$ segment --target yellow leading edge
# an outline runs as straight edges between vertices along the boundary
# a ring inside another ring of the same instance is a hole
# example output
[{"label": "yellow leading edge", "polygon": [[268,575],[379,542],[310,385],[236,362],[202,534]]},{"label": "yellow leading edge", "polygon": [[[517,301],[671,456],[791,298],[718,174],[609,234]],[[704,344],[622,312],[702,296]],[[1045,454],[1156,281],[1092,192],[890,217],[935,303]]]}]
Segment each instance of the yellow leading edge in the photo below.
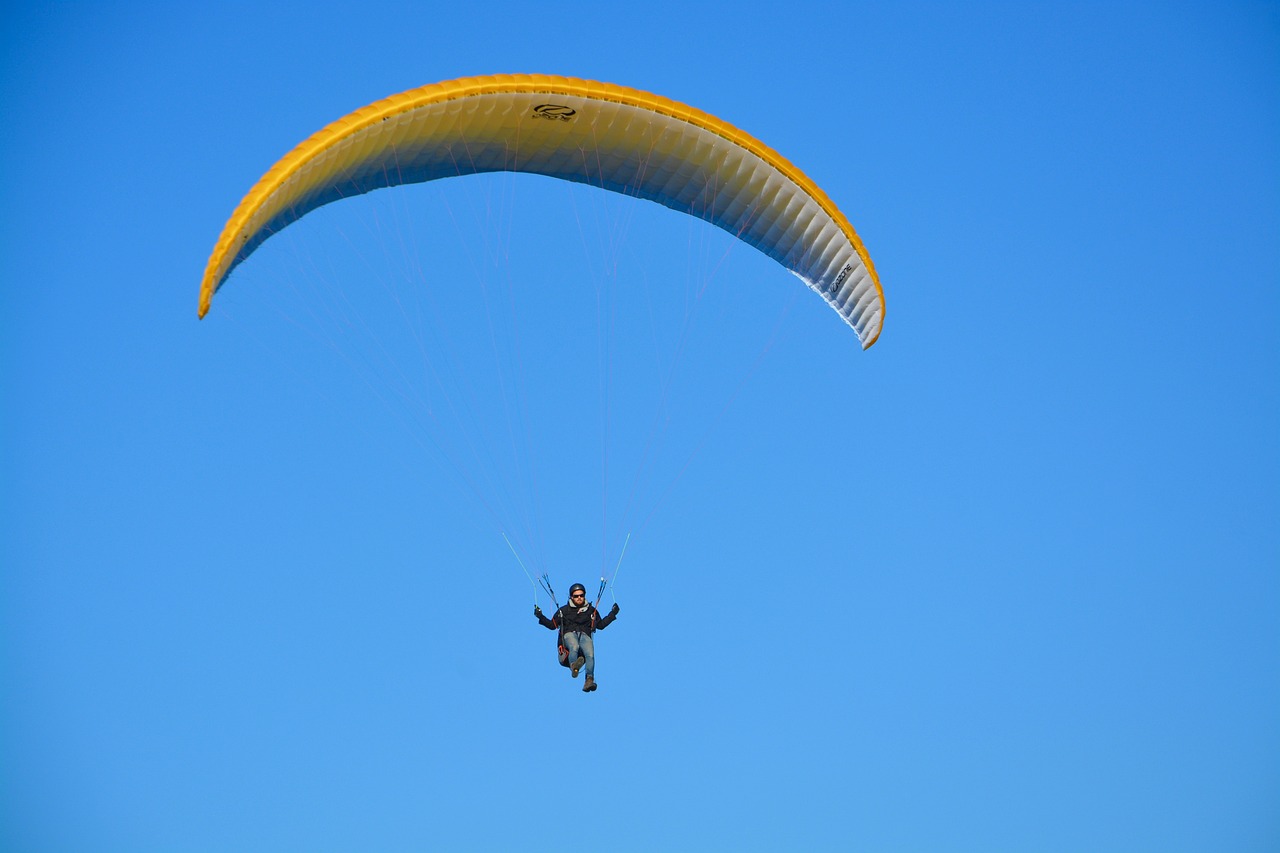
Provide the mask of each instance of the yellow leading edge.
[{"label": "yellow leading edge", "polygon": [[865,349],[880,335],[884,313],[883,291],[868,253],[850,224],[822,190],[783,157],[748,134],[704,112],[660,96],[611,84],[548,75],[496,75],[467,78],[421,87],[372,103],[325,127],[289,152],[256,183],[228,220],[208,262],[201,287],[199,317],[205,317],[215,293],[233,269],[270,236],[323,204],[375,189],[480,172],[518,171],[584,183],[646,199],[711,222],[780,262],[826,300],[854,330]]}]

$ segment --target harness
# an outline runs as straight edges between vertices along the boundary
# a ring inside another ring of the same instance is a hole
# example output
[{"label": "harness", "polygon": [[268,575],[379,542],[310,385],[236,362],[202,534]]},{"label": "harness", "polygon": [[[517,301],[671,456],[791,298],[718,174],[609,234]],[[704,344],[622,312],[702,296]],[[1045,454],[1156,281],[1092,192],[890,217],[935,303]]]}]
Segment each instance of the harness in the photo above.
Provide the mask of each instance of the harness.
[{"label": "harness", "polygon": [[[557,650],[558,660],[561,666],[568,668],[571,664],[568,658],[568,653],[563,640],[566,628],[564,619],[561,618],[557,633]],[[599,615],[598,610],[593,604],[592,607],[590,628],[587,633],[593,634],[596,627],[596,620]],[[556,616],[561,617],[561,608],[557,608]]]},{"label": "harness", "polygon": [[[557,657],[561,666],[570,667],[567,650],[564,645],[565,623],[561,613],[562,609],[551,585],[548,574],[544,572],[536,583],[509,539],[504,532],[503,537],[520,566],[534,587],[534,604],[537,605],[537,587],[541,586],[556,607],[555,615],[560,618],[557,633]],[[598,608],[609,582],[602,572],[596,600],[591,606],[591,620],[588,634],[594,633],[599,615]],[[614,571],[615,581],[632,534],[628,533]]]}]

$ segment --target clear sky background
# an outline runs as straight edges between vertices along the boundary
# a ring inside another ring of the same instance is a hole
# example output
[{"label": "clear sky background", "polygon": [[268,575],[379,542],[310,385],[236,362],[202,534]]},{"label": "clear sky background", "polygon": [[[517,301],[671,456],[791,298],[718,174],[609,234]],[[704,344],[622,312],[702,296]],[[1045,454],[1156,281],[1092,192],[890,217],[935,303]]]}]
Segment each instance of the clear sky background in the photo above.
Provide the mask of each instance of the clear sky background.
[{"label": "clear sky background", "polygon": [[[1280,13],[1274,3],[625,4],[371,4],[6,4],[0,16],[0,151],[6,171],[0,214],[0,849],[20,851],[550,851],[585,845],[624,851],[1259,851],[1280,849]],[[462,179],[334,204],[271,241],[232,275],[207,320],[196,322],[198,279],[225,219],[254,181],[307,134],[376,98],[443,79],[499,72],[562,73],[646,89],[705,109],[774,146],[826,190],[866,241],[887,292],[885,333],[869,352],[821,301],[772,261],[659,207],[530,177]],[[597,641],[599,692],[585,696],[553,660],[553,636],[532,620],[533,589],[501,534],[557,589],[612,571],[630,532],[615,591],[622,615]],[[437,381],[397,372],[416,361],[384,297],[421,299]]]}]

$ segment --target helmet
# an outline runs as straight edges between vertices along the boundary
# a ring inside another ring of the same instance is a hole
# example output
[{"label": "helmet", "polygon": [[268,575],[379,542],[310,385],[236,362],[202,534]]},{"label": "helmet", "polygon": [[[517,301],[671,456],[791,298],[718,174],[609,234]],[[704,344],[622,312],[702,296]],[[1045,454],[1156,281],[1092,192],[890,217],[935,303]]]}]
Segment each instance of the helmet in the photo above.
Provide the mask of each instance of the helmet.
[{"label": "helmet", "polygon": [[579,591],[583,592],[585,597],[586,590],[584,586],[579,583],[575,583],[570,587],[569,592],[569,596],[572,597],[574,593]]}]

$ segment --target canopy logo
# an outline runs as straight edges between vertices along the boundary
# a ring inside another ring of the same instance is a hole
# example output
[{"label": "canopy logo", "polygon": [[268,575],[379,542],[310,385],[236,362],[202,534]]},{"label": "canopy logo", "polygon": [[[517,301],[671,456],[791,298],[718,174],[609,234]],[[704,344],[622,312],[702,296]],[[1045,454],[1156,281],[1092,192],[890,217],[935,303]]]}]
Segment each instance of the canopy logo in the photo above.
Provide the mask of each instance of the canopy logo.
[{"label": "canopy logo", "polygon": [[836,278],[830,289],[830,293],[836,293],[844,280],[853,268],[853,264],[851,262],[846,264]]},{"label": "canopy logo", "polygon": [[533,117],[538,118],[543,118],[551,120],[568,121],[576,114],[576,110],[567,106],[552,104],[543,104],[533,107]]}]

